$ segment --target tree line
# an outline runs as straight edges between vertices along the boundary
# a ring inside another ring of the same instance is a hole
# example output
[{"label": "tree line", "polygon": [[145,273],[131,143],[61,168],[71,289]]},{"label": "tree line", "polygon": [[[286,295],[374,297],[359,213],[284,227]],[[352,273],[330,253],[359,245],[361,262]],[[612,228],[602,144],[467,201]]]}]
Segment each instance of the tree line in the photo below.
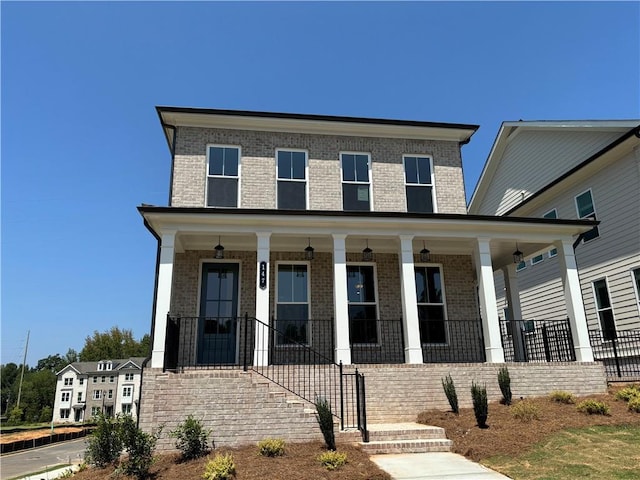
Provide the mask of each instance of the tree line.
[{"label": "tree line", "polygon": [[17,405],[22,365],[10,363],[0,365],[0,409],[11,424],[43,422],[50,422],[52,418],[57,378],[57,373],[70,363],[81,361],[95,361],[134,357],[145,357],[149,355],[151,344],[150,336],[146,334],[139,340],[135,340],[131,330],[114,327],[104,332],[94,331],[93,335],[86,337],[83,348],[79,353],[70,348],[65,355],[56,354],[40,359],[34,367],[25,366],[19,405]]}]

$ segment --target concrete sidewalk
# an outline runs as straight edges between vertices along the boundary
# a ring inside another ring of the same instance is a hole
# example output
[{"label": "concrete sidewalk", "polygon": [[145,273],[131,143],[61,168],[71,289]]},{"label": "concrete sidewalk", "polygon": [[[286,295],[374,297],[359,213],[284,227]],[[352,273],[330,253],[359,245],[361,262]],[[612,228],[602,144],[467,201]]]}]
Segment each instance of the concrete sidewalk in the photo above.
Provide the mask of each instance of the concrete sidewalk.
[{"label": "concrete sidewalk", "polygon": [[387,472],[396,480],[434,480],[438,479],[447,480],[506,480],[510,478],[472,461],[458,454],[447,452],[433,452],[428,453],[394,454],[374,455],[370,457],[379,467]]}]

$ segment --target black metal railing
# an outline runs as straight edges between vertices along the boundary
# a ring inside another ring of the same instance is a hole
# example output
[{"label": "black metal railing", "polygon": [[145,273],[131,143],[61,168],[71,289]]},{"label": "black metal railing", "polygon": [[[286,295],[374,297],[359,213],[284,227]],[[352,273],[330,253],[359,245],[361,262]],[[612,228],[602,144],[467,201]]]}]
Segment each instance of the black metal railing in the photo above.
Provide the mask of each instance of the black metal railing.
[{"label": "black metal railing", "polygon": [[473,320],[420,320],[420,332],[424,363],[483,363],[486,359],[482,323],[478,318]]},{"label": "black metal railing", "polygon": [[603,363],[606,373],[608,379],[616,379],[633,377],[640,378],[640,329],[632,329],[615,331],[589,330],[590,341],[595,360]]},{"label": "black metal railing", "polygon": [[576,361],[575,352],[569,318],[560,320],[500,320],[500,327],[502,343],[506,362],[565,362]]},{"label": "black metal railing", "polygon": [[[363,442],[369,442],[369,433],[367,427],[365,379],[363,375],[359,372],[357,368],[351,373],[346,373],[341,363],[340,365],[341,377],[341,383],[340,387],[341,395],[341,410],[346,414],[341,419],[341,429],[350,428],[358,428],[362,436]],[[345,404],[351,407],[345,409]]]}]

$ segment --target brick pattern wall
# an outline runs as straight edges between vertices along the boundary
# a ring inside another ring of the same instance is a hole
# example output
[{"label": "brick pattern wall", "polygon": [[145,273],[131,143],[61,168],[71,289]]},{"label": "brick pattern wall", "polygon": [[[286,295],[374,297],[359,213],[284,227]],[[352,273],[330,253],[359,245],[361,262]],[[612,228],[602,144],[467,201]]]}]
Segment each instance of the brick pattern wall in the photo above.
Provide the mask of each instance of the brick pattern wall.
[{"label": "brick pattern wall", "polygon": [[440,213],[466,213],[466,207],[460,150],[457,142],[339,136],[335,135],[316,135],[187,127],[178,127],[174,166],[172,206],[204,206],[206,191],[206,144],[236,145],[241,147],[240,208],[275,208],[276,177],[275,148],[291,148],[307,150],[309,160],[309,208],[313,210],[342,210],[342,188],[339,155],[342,151],[370,153],[372,162],[372,191],[374,210],[379,211],[406,211],[406,204],[402,155],[407,154],[429,155],[433,157],[436,186],[436,201]]}]

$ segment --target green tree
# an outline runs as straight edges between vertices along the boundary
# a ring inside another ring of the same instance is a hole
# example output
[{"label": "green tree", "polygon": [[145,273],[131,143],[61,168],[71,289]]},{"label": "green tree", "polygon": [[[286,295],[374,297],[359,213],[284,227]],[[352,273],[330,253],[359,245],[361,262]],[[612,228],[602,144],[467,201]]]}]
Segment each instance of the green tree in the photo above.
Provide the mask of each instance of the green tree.
[{"label": "green tree", "polygon": [[110,330],[103,332],[94,331],[93,335],[86,338],[84,346],[79,355],[80,361],[96,361],[110,359],[125,358],[137,356],[144,357],[148,355],[150,343],[149,335],[144,335],[140,341],[135,341],[131,330],[121,329],[113,326]]},{"label": "green tree", "polygon": [[58,354],[55,354],[39,360],[35,368],[36,371],[47,370],[56,373],[58,372],[67,365],[66,360]]},{"label": "green tree", "polygon": [[0,400],[0,410],[8,416],[8,412],[10,411],[10,406],[14,405],[17,398],[17,392],[20,370],[20,368],[14,363],[8,363],[0,366],[0,383],[1,387]]},{"label": "green tree", "polygon": [[57,378],[53,371],[46,369],[42,370],[32,370],[26,373],[23,381],[21,402],[20,406],[24,411],[24,420],[27,422],[38,422],[44,407],[53,407]]}]

